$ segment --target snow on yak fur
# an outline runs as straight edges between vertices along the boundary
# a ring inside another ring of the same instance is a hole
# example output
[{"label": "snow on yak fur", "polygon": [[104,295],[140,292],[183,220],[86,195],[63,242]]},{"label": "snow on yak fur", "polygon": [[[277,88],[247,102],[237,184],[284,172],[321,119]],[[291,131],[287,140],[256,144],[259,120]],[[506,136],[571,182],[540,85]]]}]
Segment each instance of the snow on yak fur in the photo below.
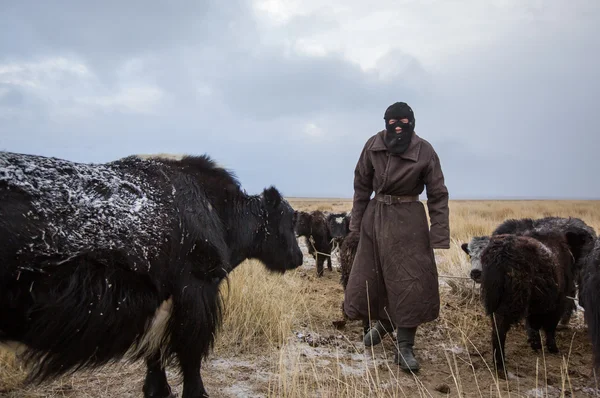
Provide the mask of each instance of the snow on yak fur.
[{"label": "snow on yak fur", "polygon": [[584,313],[584,317],[588,327],[588,333],[593,349],[593,363],[596,370],[600,368],[600,238],[597,238],[593,249],[586,259],[587,261],[581,275],[581,281],[579,297],[581,306],[585,309]]},{"label": "snow on yak fur", "polygon": [[171,393],[164,366],[178,364],[183,380],[183,398],[207,396],[200,373],[201,362],[209,353],[221,321],[222,302],[219,292],[219,285],[235,267],[248,258],[259,259],[270,271],[283,273],[302,264],[302,255],[294,235],[294,211],[274,187],[266,188],[261,195],[251,196],[244,192],[233,173],[218,167],[208,156],[184,157],[180,160],[145,159],[133,156],[104,164],[84,164],[40,156],[0,152],[0,340],[9,345],[21,344],[23,358],[32,368],[27,381],[38,383],[80,370],[88,370],[122,359],[146,361],[147,373],[143,389],[145,397],[167,397]]},{"label": "snow on yak fur", "polygon": [[[324,263],[327,262],[328,271],[332,271],[331,258],[331,252],[332,248],[331,239],[327,225],[327,219],[325,213],[318,210],[310,212],[298,211],[295,231],[299,237],[305,237],[306,244],[308,248],[308,252],[316,260],[317,276],[319,277],[323,276],[324,268]],[[311,240],[315,242],[312,244]]]},{"label": "snow on yak fur", "polygon": [[485,310],[491,319],[494,360],[500,375],[504,378],[504,348],[506,335],[511,326],[526,317],[528,341],[534,350],[541,349],[540,329],[545,330],[547,350],[553,353],[558,352],[555,337],[555,330],[569,300],[566,296],[573,281],[575,260],[573,254],[579,251],[585,242],[585,236],[579,229],[571,229],[561,232],[554,230],[543,229],[525,232],[521,235],[507,234],[494,235],[487,237],[478,237],[479,247],[483,248],[479,257],[482,266],[481,281],[482,298]]}]

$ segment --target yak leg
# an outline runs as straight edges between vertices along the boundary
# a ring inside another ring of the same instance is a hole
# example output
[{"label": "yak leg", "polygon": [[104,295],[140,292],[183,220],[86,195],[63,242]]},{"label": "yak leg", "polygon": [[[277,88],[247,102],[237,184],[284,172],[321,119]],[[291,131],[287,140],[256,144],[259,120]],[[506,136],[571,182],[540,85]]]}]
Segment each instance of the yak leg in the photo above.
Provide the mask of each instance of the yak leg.
[{"label": "yak leg", "polygon": [[218,296],[220,284],[197,279],[192,276],[187,281],[186,287],[177,293],[173,314],[171,345],[178,358],[183,378],[183,391],[182,398],[197,398],[209,396],[205,389],[201,375],[201,359],[208,354],[214,338],[214,332],[218,324],[219,314]]},{"label": "yak leg", "polygon": [[504,365],[505,361],[505,354],[504,350],[506,337],[507,333],[510,328],[510,323],[509,318],[496,313],[491,316],[492,324],[492,345],[495,365],[498,371],[498,376],[502,378],[507,378]]},{"label": "yak leg", "polygon": [[554,314],[550,314],[545,318],[542,326],[544,330],[546,339],[545,343],[547,348],[550,353],[558,353],[559,350],[556,344],[555,333],[559,322],[561,317],[564,313],[564,311],[556,311]]},{"label": "yak leg", "polygon": [[[183,391],[182,398],[200,398],[209,396],[205,389],[201,375],[202,346],[201,342],[183,338],[177,345],[176,351],[183,376]],[[194,331],[184,331],[186,328],[180,328],[181,332],[176,334],[179,339],[189,333],[193,335]]]},{"label": "yak leg", "polygon": [[542,348],[541,338],[539,332],[542,325],[541,319],[536,315],[529,315],[526,320],[527,340],[533,350],[538,350]]},{"label": "yak leg", "polygon": [[324,268],[325,257],[317,254],[316,262],[317,264],[317,276],[319,277],[323,276]]},{"label": "yak leg", "polygon": [[201,398],[209,396],[204,387],[200,372],[201,370],[201,360],[200,356],[190,355],[190,353],[182,352],[179,354],[179,358],[183,372],[184,385],[182,397],[185,398]]},{"label": "yak leg", "polygon": [[165,369],[160,362],[160,354],[156,353],[151,357],[146,360],[147,370],[146,376],[143,388],[144,398],[172,398],[176,397],[172,393],[166,377]]}]

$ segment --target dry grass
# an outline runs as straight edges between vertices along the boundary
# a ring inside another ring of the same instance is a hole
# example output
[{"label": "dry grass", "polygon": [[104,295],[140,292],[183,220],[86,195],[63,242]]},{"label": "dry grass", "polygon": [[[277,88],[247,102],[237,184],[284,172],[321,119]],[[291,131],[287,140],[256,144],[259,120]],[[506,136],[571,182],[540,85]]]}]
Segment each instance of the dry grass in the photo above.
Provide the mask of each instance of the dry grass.
[{"label": "dry grass", "polygon": [[[424,369],[417,375],[406,375],[391,363],[393,345],[388,337],[383,344],[365,352],[360,343],[360,323],[349,322],[343,330],[332,327],[332,321],[341,319],[339,306],[343,295],[336,270],[317,280],[312,260],[306,257],[304,267],[281,276],[268,273],[260,263],[246,262],[232,273],[229,285],[223,284],[226,309],[223,327],[211,360],[203,368],[204,379],[211,396],[246,396],[252,393],[263,396],[284,397],[322,396],[327,397],[515,397],[536,396],[551,397],[588,396],[595,385],[587,372],[592,359],[580,312],[570,328],[559,335],[560,355],[535,354],[527,347],[524,332],[516,328],[509,332],[507,350],[509,370],[520,377],[510,381],[497,380],[493,370],[489,345],[489,320],[484,316],[477,292],[470,281],[446,278],[442,276],[467,276],[469,266],[459,245],[475,235],[487,234],[507,218],[552,216],[578,216],[600,232],[600,202],[585,201],[488,201],[451,201],[451,250],[436,251],[442,283],[442,307],[439,319],[418,329],[416,350]],[[48,386],[29,388],[18,385],[23,373],[12,355],[0,352],[0,397],[140,397],[144,370],[142,365],[117,365],[94,373],[67,377]],[[351,209],[351,200],[313,200],[290,198],[293,207],[304,210],[346,211]],[[180,392],[179,380],[171,378],[176,392]]]}]

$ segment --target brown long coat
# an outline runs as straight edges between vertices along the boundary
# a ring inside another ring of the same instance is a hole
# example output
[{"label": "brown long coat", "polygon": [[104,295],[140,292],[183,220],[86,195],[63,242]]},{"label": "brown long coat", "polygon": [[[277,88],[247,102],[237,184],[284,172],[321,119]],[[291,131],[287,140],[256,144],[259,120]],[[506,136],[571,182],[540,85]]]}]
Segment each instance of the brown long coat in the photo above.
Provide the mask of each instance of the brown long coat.
[{"label": "brown long coat", "polygon": [[[361,233],[359,243],[345,293],[344,310],[350,319],[391,319],[397,327],[414,327],[438,318],[440,305],[438,277],[433,248],[449,248],[449,222],[448,193],[437,154],[429,142],[414,134],[408,149],[400,156],[389,154],[383,140],[384,130],[371,137],[365,144],[355,170],[354,187],[355,191],[350,229]],[[431,230],[427,222],[425,207],[421,201],[388,204],[370,198],[372,192],[399,196],[420,194],[427,188],[427,205],[431,222]]]}]

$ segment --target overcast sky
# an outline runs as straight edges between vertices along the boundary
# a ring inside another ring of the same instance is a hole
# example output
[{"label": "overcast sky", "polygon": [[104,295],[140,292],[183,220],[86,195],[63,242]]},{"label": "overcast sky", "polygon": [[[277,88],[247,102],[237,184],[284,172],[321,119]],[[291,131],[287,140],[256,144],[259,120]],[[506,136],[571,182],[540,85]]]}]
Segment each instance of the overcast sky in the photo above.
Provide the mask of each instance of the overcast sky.
[{"label": "overcast sky", "polygon": [[105,162],[136,153],[207,153],[236,173],[250,194],[274,183],[287,196],[352,197],[354,167],[365,141],[384,127],[383,114],[387,106],[396,101],[407,101],[415,111],[417,134],[429,141],[439,154],[451,198],[600,198],[600,0],[382,0],[372,3],[354,0],[294,0],[110,1],[94,2],[71,0],[49,2],[0,0],[0,149],[58,157],[84,162]]}]

